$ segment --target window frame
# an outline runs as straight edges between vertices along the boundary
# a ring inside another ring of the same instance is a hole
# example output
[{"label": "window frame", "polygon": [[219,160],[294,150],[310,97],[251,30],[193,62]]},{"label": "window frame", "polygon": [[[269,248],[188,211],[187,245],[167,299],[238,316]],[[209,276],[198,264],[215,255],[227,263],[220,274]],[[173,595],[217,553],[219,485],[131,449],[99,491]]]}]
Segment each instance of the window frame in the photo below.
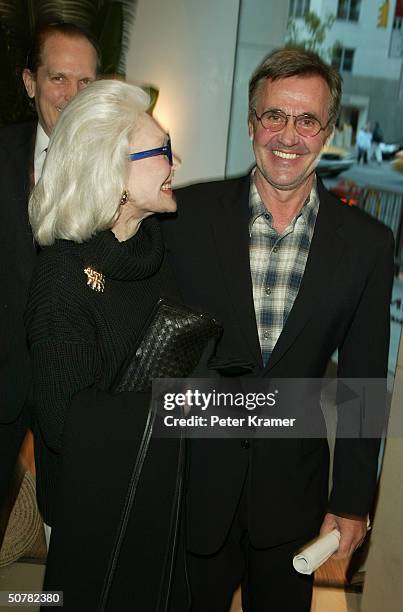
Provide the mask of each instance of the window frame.
[{"label": "window frame", "polygon": [[[341,21],[352,23],[359,23],[361,10],[362,2],[361,0],[338,0],[336,16],[336,20]],[[352,5],[353,1],[358,3],[358,8],[356,12],[357,13],[356,18],[352,18]],[[347,5],[346,16],[339,16],[340,8],[342,3]]]},{"label": "window frame", "polygon": [[[332,66],[339,70],[339,72],[345,72],[352,73],[353,69],[355,54],[356,49],[351,47],[339,47],[334,51],[340,56],[340,61],[335,63],[336,55],[334,54],[331,61]],[[350,65],[350,69],[346,68],[346,61]],[[348,58],[346,58],[346,53],[350,54]]]},{"label": "window frame", "polygon": [[310,0],[300,0],[302,1],[303,9],[301,14],[297,14],[298,0],[290,0],[288,18],[291,19],[300,19],[304,17],[305,13],[309,12],[310,10]]}]

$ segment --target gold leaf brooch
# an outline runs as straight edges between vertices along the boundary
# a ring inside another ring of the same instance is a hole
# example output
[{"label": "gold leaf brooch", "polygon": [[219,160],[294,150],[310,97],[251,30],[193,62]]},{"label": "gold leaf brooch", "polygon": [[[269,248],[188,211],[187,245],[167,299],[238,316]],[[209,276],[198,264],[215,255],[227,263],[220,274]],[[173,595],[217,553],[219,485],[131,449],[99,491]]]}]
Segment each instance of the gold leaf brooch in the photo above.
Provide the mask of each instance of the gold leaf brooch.
[{"label": "gold leaf brooch", "polygon": [[105,285],[105,276],[101,273],[90,267],[88,267],[83,270],[87,277],[87,285],[93,290],[99,292],[103,292]]}]

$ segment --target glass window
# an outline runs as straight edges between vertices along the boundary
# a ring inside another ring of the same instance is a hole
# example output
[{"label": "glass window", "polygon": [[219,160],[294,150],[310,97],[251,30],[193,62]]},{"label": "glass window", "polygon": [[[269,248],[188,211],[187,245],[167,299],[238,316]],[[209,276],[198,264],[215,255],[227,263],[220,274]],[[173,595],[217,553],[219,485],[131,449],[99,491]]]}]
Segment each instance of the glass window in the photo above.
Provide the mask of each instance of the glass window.
[{"label": "glass window", "polygon": [[337,14],[337,18],[341,20],[354,21],[359,21],[359,14],[360,10],[361,0],[339,0],[338,3]]},{"label": "glass window", "polygon": [[289,18],[302,18],[306,12],[310,11],[310,0],[291,0],[289,10]]},{"label": "glass window", "polygon": [[337,14],[337,18],[340,19],[347,19],[348,9],[348,0],[339,0],[338,5]]},{"label": "glass window", "polygon": [[352,72],[354,55],[355,50],[350,48],[346,48],[338,47],[333,54],[332,61],[332,65],[342,72]]},{"label": "glass window", "polygon": [[332,65],[338,69],[340,70],[341,63],[342,59],[342,54],[343,50],[341,47],[337,47],[334,51],[333,53],[332,60]]},{"label": "glass window", "polygon": [[359,16],[361,0],[351,0],[350,3],[350,11],[349,20],[352,21],[357,21],[359,20]]},{"label": "glass window", "polygon": [[344,55],[342,65],[342,71],[348,72],[352,72],[354,53],[354,49],[346,49],[348,48],[344,49]]}]

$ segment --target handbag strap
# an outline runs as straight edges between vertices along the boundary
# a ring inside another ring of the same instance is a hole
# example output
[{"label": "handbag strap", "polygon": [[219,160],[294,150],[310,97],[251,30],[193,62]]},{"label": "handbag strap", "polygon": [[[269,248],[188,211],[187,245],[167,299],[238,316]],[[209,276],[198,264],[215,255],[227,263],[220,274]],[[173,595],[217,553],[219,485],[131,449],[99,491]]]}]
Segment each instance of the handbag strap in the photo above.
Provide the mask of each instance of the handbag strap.
[{"label": "handbag strap", "polygon": [[135,498],[140,477],[151,439],[155,417],[155,411],[150,407],[142,438],[135,463],[132,471],[126,496],[118,529],[115,539],[106,575],[105,577],[98,610],[101,612],[105,611],[110,591],[122,545],[125,536],[130,515]]}]

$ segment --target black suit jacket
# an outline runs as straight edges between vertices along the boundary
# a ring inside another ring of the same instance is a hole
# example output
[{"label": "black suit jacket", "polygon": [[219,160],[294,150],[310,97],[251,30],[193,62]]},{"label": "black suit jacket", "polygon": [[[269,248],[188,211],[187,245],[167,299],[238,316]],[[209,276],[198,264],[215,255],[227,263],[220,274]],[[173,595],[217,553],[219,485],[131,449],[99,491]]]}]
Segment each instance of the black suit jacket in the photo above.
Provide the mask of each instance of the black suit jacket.
[{"label": "black suit jacket", "polygon": [[1,265],[0,286],[1,290],[0,341],[0,392],[1,396],[0,423],[9,423],[16,419],[24,406],[30,383],[30,370],[23,318],[29,285],[36,256],[36,252],[29,224],[27,207],[33,171],[33,158],[36,124],[31,122],[7,127],[0,129],[0,235]]},{"label": "black suit jacket", "polygon": [[[393,275],[393,237],[391,231],[360,210],[341,204],[318,182],[320,207],[304,275],[297,298],[267,365],[263,367],[255,317],[249,261],[248,206],[250,176],[191,186],[177,191],[178,212],[163,221],[165,237],[184,301],[191,306],[211,313],[224,325],[224,332],[217,348],[217,360],[226,363],[236,360],[252,364],[251,376],[281,378],[323,378],[330,356],[339,349],[338,376],[348,378],[386,377],[387,371],[389,328],[389,306]],[[308,535],[317,530],[327,509],[338,514],[366,515],[371,505],[376,481],[378,444],[376,440],[339,439],[336,444],[333,490],[328,500],[328,446],[326,440],[318,438],[299,440],[255,440],[248,446],[240,440],[196,440],[191,442],[188,500],[190,549],[199,553],[212,553],[221,545],[229,528],[243,484],[248,487],[249,534],[254,545],[267,547]]]}]

